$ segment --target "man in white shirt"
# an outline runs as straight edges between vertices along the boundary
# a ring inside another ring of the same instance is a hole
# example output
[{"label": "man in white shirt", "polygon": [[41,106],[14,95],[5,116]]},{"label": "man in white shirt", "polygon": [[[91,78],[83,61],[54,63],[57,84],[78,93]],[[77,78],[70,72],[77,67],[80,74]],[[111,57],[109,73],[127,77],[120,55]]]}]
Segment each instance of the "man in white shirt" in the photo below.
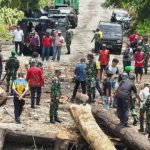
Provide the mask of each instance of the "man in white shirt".
[{"label": "man in white shirt", "polygon": [[[23,53],[22,50],[22,46],[24,38],[24,35],[23,30],[20,29],[20,25],[17,25],[17,29],[14,30],[13,35],[13,43],[15,43],[15,49],[18,55],[21,55]],[[18,53],[18,45],[20,50]]]}]

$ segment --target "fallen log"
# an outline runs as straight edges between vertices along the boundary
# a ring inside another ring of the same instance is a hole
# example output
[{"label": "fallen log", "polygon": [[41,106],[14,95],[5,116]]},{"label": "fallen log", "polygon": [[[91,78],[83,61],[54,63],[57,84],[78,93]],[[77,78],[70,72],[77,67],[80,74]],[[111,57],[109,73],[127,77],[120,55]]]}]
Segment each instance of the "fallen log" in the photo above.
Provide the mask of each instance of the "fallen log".
[{"label": "fallen log", "polygon": [[99,127],[94,118],[91,112],[91,106],[89,105],[84,106],[82,105],[71,105],[69,109],[71,115],[76,124],[82,135],[91,147],[95,150],[116,150],[116,149],[112,143],[109,139]]},{"label": "fallen log", "polygon": [[0,129],[0,150],[3,150],[3,147],[6,135],[6,131],[2,129]]},{"label": "fallen log", "polygon": [[113,135],[120,138],[124,142],[131,148],[135,150],[150,150],[150,141],[143,135],[135,131],[134,129],[130,128],[122,128],[119,124],[119,119],[112,113],[104,111],[98,104],[92,104],[92,112],[96,119],[99,121],[103,122],[103,124],[102,124],[108,132],[109,131]]}]

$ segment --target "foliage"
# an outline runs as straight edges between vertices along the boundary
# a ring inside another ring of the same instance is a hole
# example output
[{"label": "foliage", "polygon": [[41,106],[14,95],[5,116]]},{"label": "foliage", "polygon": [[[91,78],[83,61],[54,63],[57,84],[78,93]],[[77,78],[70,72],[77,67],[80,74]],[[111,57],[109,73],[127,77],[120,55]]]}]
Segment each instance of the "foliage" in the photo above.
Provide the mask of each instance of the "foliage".
[{"label": "foliage", "polygon": [[0,23],[0,40],[5,40],[3,39],[8,40],[10,40],[12,37],[11,33],[8,29],[8,26],[6,24]]},{"label": "foliage", "polygon": [[133,13],[134,17],[135,15],[137,19],[136,20],[137,29],[140,33],[145,34],[147,31],[149,35],[150,33],[150,28],[149,30],[150,20],[150,1],[148,0],[106,0],[106,2],[102,5],[105,7],[113,6],[114,7],[125,8],[129,10]]},{"label": "foliage", "polygon": [[22,10],[24,10],[26,8],[40,8],[46,5],[52,4],[50,3],[54,0],[0,0],[1,7],[5,7],[4,6],[11,8],[16,8]]},{"label": "foliage", "polygon": [[1,8],[0,11],[0,22],[3,23],[10,25],[10,26],[15,25],[17,24],[18,20],[20,20],[24,17],[24,13],[21,11],[16,10],[18,9],[14,9],[3,7],[5,8]]}]

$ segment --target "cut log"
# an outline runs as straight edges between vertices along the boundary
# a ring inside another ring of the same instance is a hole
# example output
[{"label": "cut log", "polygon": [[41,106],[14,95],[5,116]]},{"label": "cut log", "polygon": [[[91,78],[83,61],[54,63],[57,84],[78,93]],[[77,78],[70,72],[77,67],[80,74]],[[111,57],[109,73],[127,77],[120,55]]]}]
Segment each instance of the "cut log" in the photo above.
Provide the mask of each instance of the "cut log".
[{"label": "cut log", "polygon": [[2,129],[0,129],[0,150],[3,150],[3,147],[6,135],[6,131]]},{"label": "cut log", "polygon": [[84,106],[82,105],[71,105],[69,109],[71,115],[82,135],[91,147],[92,148],[95,150],[116,150],[116,149],[112,143],[109,139],[99,127],[94,118],[91,111],[91,106],[89,105]]},{"label": "cut log", "polygon": [[4,89],[3,90],[0,86],[0,106],[6,103],[7,98],[7,94]]},{"label": "cut log", "polygon": [[103,125],[107,131],[108,132],[115,136],[120,138],[124,142],[131,148],[135,150],[150,150],[150,141],[143,135],[135,131],[134,129],[130,128],[122,128],[119,124],[119,120],[113,113],[107,112],[100,108],[101,107],[97,104],[92,104],[92,112],[96,119],[99,121],[104,122],[100,125]]},{"label": "cut log", "polygon": [[54,150],[68,150],[69,144],[69,139],[68,135],[64,132],[61,132],[57,134],[56,137],[55,146]]}]

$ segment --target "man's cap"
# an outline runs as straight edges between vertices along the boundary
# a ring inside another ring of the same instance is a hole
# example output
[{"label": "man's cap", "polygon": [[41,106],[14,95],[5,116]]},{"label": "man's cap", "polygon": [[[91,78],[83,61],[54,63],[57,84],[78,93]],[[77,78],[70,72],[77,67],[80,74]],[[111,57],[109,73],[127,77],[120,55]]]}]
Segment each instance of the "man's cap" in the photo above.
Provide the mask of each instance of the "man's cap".
[{"label": "man's cap", "polygon": [[86,62],[86,59],[85,58],[81,58],[80,61],[82,62]]},{"label": "man's cap", "polygon": [[16,54],[16,50],[12,50],[11,53],[12,56],[15,56]]},{"label": "man's cap", "polygon": [[125,71],[129,72],[133,70],[133,67],[131,66],[126,66],[125,69]]},{"label": "man's cap", "polygon": [[63,33],[59,30],[58,33],[59,34]]},{"label": "man's cap", "polygon": [[102,44],[102,47],[106,47],[106,44]]},{"label": "man's cap", "polygon": [[62,72],[63,71],[59,68],[55,69],[55,72],[58,73],[58,72]]},{"label": "man's cap", "polygon": [[137,77],[133,74],[131,74],[129,77],[130,80],[133,80]]}]

